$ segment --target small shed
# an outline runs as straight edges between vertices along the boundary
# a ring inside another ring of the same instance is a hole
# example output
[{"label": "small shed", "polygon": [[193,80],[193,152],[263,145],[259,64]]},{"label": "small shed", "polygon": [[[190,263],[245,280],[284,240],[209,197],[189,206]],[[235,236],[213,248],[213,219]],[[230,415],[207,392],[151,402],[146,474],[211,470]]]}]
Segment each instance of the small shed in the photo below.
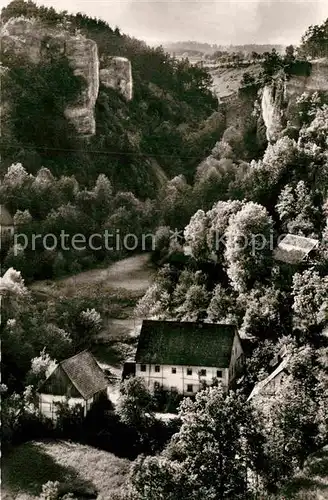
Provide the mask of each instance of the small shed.
[{"label": "small shed", "polygon": [[249,400],[259,397],[265,397],[274,395],[278,390],[285,378],[285,377],[289,375],[288,364],[289,366],[290,357],[288,354],[280,363],[272,373],[263,380],[257,383],[254,387],[248,399]]},{"label": "small shed", "polygon": [[91,353],[87,351],[83,351],[59,363],[54,370],[39,388],[38,392],[39,396],[39,405],[41,413],[48,418],[55,419],[57,410],[56,403],[66,402],[72,407],[78,404],[82,405],[85,415],[90,408],[92,403],[102,396],[107,396],[107,390],[108,382],[104,373]]},{"label": "small shed", "polygon": [[279,243],[274,251],[273,255],[275,260],[283,262],[287,264],[299,264],[309,258],[313,252],[318,246],[319,242],[318,240],[297,235],[291,234],[287,234]]}]

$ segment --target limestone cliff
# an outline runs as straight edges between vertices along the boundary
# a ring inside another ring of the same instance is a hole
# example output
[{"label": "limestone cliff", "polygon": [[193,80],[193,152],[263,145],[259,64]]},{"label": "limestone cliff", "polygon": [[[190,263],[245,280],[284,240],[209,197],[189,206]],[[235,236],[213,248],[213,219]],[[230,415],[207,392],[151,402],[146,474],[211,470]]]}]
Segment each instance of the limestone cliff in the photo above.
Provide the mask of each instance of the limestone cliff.
[{"label": "limestone cliff", "polygon": [[321,58],[323,59],[311,60],[311,72],[309,76],[294,76],[286,82],[286,96],[289,100],[295,96],[299,96],[304,92],[308,92],[321,91],[328,92],[328,58]]},{"label": "limestone cliff", "polygon": [[262,107],[262,115],[266,128],[266,132],[268,141],[272,142],[276,141],[288,121],[290,125],[298,125],[298,120],[295,111],[296,100],[305,92],[311,93],[316,91],[323,92],[328,92],[328,59],[321,59],[319,60],[311,61],[312,68],[309,76],[293,76],[289,78],[281,74],[276,76],[270,85],[265,86],[262,92],[261,109]]},{"label": "limestone cliff", "polygon": [[225,128],[228,129],[232,127],[235,129],[237,134],[242,136],[246,142],[252,141],[254,149],[261,149],[265,147],[267,142],[266,135],[266,128],[263,122],[260,106],[256,114],[254,110],[257,95],[252,92],[239,92],[222,99],[218,109],[223,113],[225,121]]},{"label": "limestone cliff", "polygon": [[[128,59],[119,57],[109,57],[106,61],[106,66],[99,71],[100,65],[98,54],[98,48],[96,42],[79,34],[74,35],[61,28],[51,28],[42,24],[41,20],[22,18],[11,19],[0,28],[0,40],[2,51],[24,57],[32,63],[36,64],[49,56],[53,51],[65,55],[75,75],[83,78],[85,85],[76,102],[65,109],[65,116],[74,126],[80,136],[85,137],[94,135],[96,130],[95,113],[95,106],[98,96],[100,82],[106,87],[112,88],[118,91],[128,100],[132,100],[132,75],[131,64]],[[5,108],[3,102],[1,108]]]},{"label": "limestone cliff", "polygon": [[266,129],[266,137],[269,142],[273,142],[277,140],[281,131],[284,129],[283,118],[283,114],[285,94],[285,82],[283,77],[277,77],[271,84],[264,87],[262,93],[261,108],[262,116]]},{"label": "limestone cliff", "polygon": [[[256,126],[257,143],[262,146],[266,141],[275,142],[284,132],[288,126],[296,130],[299,126],[299,118],[296,107],[297,98],[305,92],[311,93],[316,91],[328,92],[328,59],[311,60],[311,73],[307,76],[294,76],[287,78],[284,72],[280,72],[273,78],[272,82],[260,90],[258,96],[254,99],[238,91],[244,69],[216,70],[210,72],[216,81],[215,90],[219,99],[219,107],[225,111],[227,128],[232,126],[244,133]],[[258,76],[260,66],[255,66],[254,78]],[[254,125],[254,117],[257,117],[257,124]]]},{"label": "limestone cliff", "polygon": [[4,53],[8,51],[21,56],[36,64],[50,51],[55,49],[66,56],[75,75],[82,76],[86,84],[84,89],[77,102],[66,109],[66,116],[73,124],[80,135],[85,136],[93,135],[96,127],[94,113],[94,109],[98,94],[99,82],[99,63],[97,46],[95,42],[80,35],[74,36],[63,30],[49,28],[42,25],[37,19],[12,18],[1,28],[1,42]]},{"label": "limestone cliff", "polygon": [[244,95],[240,94],[234,94],[225,98],[226,99],[221,99],[221,103],[218,108],[223,111],[225,116],[226,124],[226,128],[233,127],[238,130],[243,134],[247,128],[253,127],[256,122],[255,118],[252,116],[253,104],[253,100],[252,96]]},{"label": "limestone cliff", "polygon": [[111,57],[106,59],[105,65],[106,67],[102,68],[99,73],[100,82],[104,87],[109,88],[118,89],[125,98],[128,101],[132,99],[132,70],[130,61],[126,58],[122,57]]},{"label": "limestone cliff", "polygon": [[87,84],[79,99],[80,104],[78,103],[67,108],[65,112],[66,117],[74,124],[79,134],[86,136],[95,134],[96,126],[94,111],[99,89],[99,65],[97,44],[94,41],[80,37],[68,39],[66,46],[66,55],[76,76],[82,76]]}]

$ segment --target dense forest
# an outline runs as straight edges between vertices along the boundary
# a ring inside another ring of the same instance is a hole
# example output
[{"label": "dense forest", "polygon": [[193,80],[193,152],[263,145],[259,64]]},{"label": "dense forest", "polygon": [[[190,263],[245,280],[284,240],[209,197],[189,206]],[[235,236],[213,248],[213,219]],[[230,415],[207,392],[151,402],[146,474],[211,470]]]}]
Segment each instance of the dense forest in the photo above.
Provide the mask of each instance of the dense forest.
[{"label": "dense forest", "polygon": [[[74,33],[78,30],[97,42],[100,55],[117,54],[132,60],[135,98],[127,103],[116,91],[101,88],[97,103],[97,133],[86,142],[76,137],[64,118],[63,109],[79,92],[84,83],[75,78],[66,60],[58,55],[35,66],[5,54],[4,94],[11,110],[6,132],[1,139],[2,169],[0,201],[13,213],[15,224],[28,240],[27,246],[8,240],[1,250],[3,276],[1,281],[3,369],[2,386],[5,448],[40,435],[86,442],[134,459],[127,487],[115,500],[173,500],[282,498],[279,493],[291,476],[303,468],[308,455],[328,444],[328,247],[328,98],[326,92],[305,92],[296,99],[297,122],[284,128],[276,141],[254,146],[256,132],[229,127],[224,130],[222,118],[210,88],[210,76],[205,70],[171,58],[160,48],[154,49],[109,27],[107,23],[81,15],[73,16],[17,0],[3,10],[2,23],[13,16],[35,16],[51,26],[62,26]],[[152,395],[138,378],[123,381],[118,407],[104,413],[102,408],[96,407],[88,420],[63,405],[56,430],[41,418],[35,406],[35,391],[54,363],[92,346],[104,318],[99,297],[86,301],[78,297],[40,304],[27,287],[33,280],[58,278],[120,258],[124,251],[57,249],[45,249],[40,237],[36,248],[31,248],[32,234],[60,236],[62,230],[70,235],[79,233],[87,237],[108,231],[140,235],[153,232],[156,246],[147,248],[158,268],[153,284],[137,304],[135,314],[143,318],[237,324],[247,354],[246,371],[235,390],[226,394],[215,381],[192,399],[182,401],[172,425],[156,420],[159,394]],[[310,27],[296,52],[290,46],[283,57],[275,51],[266,54],[258,81],[245,77],[238,97],[255,96],[279,74],[288,80],[301,67],[311,71],[307,59],[327,56],[327,21],[321,26]],[[253,386],[265,378],[282,348],[289,354],[288,376],[274,396],[255,402],[247,400]],[[290,263],[276,260],[273,253],[282,236],[288,234],[316,241],[316,250],[309,260]],[[156,182],[152,173],[161,168],[162,183]]]}]

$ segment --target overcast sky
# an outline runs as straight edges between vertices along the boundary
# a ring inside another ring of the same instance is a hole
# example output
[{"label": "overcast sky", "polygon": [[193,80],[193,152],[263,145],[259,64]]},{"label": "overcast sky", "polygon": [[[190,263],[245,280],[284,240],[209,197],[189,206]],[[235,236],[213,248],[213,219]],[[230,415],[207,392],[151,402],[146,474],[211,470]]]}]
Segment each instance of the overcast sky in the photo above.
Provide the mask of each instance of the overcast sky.
[{"label": "overcast sky", "polygon": [[[79,11],[106,20],[112,27],[119,26],[121,31],[145,40],[149,43],[155,43],[169,41],[195,40],[201,42],[224,44],[263,43],[298,43],[302,34],[309,25],[321,23],[328,15],[328,0],[259,0],[255,1],[241,0],[87,0],[37,0],[37,3],[74,13]],[[1,7],[10,2],[0,0]]]}]

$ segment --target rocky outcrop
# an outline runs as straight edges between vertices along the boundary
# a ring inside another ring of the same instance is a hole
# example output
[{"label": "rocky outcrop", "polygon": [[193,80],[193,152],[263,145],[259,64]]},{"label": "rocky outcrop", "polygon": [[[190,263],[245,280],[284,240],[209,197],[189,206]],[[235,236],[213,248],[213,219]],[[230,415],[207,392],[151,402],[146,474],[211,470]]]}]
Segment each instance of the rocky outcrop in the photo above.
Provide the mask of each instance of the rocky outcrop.
[{"label": "rocky outcrop", "polygon": [[[283,71],[277,74],[271,83],[262,88],[254,99],[249,95],[240,92],[240,79],[236,78],[236,69],[230,76],[234,83],[233,87],[229,81],[229,88],[223,86],[225,74],[216,72],[215,76],[222,79],[216,89],[219,99],[219,109],[223,109],[226,117],[226,127],[233,126],[244,133],[255,127],[256,131],[257,142],[260,147],[264,147],[267,141],[273,143],[282,135],[287,135],[293,138],[297,137],[300,124],[300,118],[298,113],[297,100],[304,92],[328,92],[328,58],[311,61],[311,70],[309,75],[294,75],[288,78]],[[257,120],[254,126],[254,116]],[[257,108],[253,109],[255,103]]]},{"label": "rocky outcrop", "polygon": [[266,128],[266,137],[269,142],[275,142],[278,138],[280,133],[284,127],[283,118],[284,118],[283,114],[285,93],[285,82],[283,77],[277,77],[271,84],[264,87],[262,93],[261,108],[262,114],[262,118]]},{"label": "rocky outcrop", "polygon": [[66,55],[76,76],[80,76],[85,80],[86,85],[79,98],[79,103],[72,105],[66,109],[65,116],[73,123],[80,134],[85,136],[94,135],[96,130],[95,113],[95,106],[98,95],[99,87],[99,64],[97,44],[93,41],[82,37],[76,37],[68,40],[66,46]]},{"label": "rocky outcrop", "polygon": [[106,88],[112,88],[120,91],[120,93],[124,96],[126,100],[131,101],[133,92],[132,73],[131,62],[127,58],[121,57],[111,57],[106,59],[106,67],[102,68],[99,73],[100,83]]},{"label": "rocky outcrop", "polygon": [[50,52],[55,50],[67,57],[75,75],[82,77],[86,84],[77,102],[66,109],[65,115],[74,125],[79,135],[84,136],[94,135],[96,127],[94,113],[94,109],[98,94],[99,82],[99,63],[97,46],[95,42],[80,35],[74,36],[64,30],[54,29],[44,26],[36,19],[12,18],[1,28],[1,39],[2,49],[5,53],[10,52],[23,57],[36,64]]},{"label": "rocky outcrop", "polygon": [[[12,18],[0,28],[0,41],[3,52],[23,57],[36,65],[42,60],[50,57],[53,52],[65,55],[76,76],[81,76],[85,83],[82,91],[75,103],[66,108],[65,113],[66,118],[73,124],[78,134],[83,137],[93,136],[96,130],[95,113],[95,106],[98,96],[100,82],[105,88],[112,88],[118,91],[128,100],[132,100],[132,89],[133,85],[131,64],[128,59],[121,57],[109,57],[102,63],[104,67],[99,71],[100,65],[97,44],[92,40],[86,38],[80,34],[74,35],[60,28],[51,28],[42,24],[38,19]],[[1,109],[6,109],[5,103],[1,103]]]},{"label": "rocky outcrop", "polygon": [[246,129],[253,127],[256,122],[252,114],[254,102],[253,96],[249,96],[240,94],[234,94],[221,100],[221,104],[219,104],[219,109],[224,113],[226,122],[226,128],[231,127],[231,126],[235,128],[242,133],[244,133]]},{"label": "rocky outcrop", "polygon": [[299,127],[299,119],[296,108],[297,98],[304,93],[323,92],[328,92],[328,59],[320,59],[311,62],[311,73],[307,76],[294,75],[289,78],[282,74],[278,75],[270,85],[265,86],[262,92],[262,99],[261,103],[262,115],[266,128],[267,141],[272,142],[276,141],[280,134],[286,126],[287,123],[289,127]]},{"label": "rocky outcrop", "polygon": [[288,100],[292,99],[294,96],[298,97],[304,92],[312,92],[319,91],[328,92],[328,58],[324,58],[320,59],[311,61],[311,72],[309,76],[294,76],[286,82],[286,96]]},{"label": "rocky outcrop", "polygon": [[257,146],[259,148],[265,147],[267,141],[266,138],[266,128],[263,122],[260,106],[257,113],[254,113],[254,103],[256,99],[253,94],[239,92],[223,99],[219,105],[219,109],[224,115],[226,129],[232,127],[236,130],[238,134],[248,138],[248,140],[252,140]]}]

